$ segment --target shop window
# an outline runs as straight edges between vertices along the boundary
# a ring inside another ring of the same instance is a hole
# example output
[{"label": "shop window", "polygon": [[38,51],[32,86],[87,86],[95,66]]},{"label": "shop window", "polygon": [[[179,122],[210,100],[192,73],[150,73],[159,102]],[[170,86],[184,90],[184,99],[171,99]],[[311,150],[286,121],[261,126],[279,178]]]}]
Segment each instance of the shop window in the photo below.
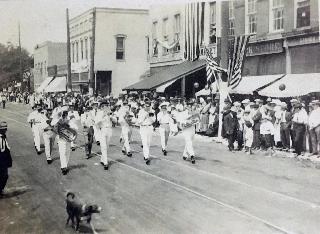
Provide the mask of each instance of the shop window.
[{"label": "shop window", "polygon": [[[168,22],[168,18],[164,18],[166,19],[163,19],[162,26],[162,30],[163,40],[166,42],[168,42],[168,35],[167,28]],[[163,49],[163,55],[165,55],[169,53],[169,51],[166,47],[162,47]]]},{"label": "shop window", "polygon": [[81,60],[83,60],[84,56],[84,49],[83,45],[83,41],[82,38],[80,42],[81,52]]},{"label": "shop window", "polygon": [[85,38],[85,59],[88,60],[88,40],[89,39]]},{"label": "shop window", "polygon": [[296,0],[296,28],[306,27],[310,26],[310,0]]},{"label": "shop window", "polygon": [[79,60],[79,44],[77,40],[76,45],[76,61],[78,64]]},{"label": "shop window", "polygon": [[174,17],[174,41],[177,41],[177,43],[173,49],[174,52],[179,52],[180,50],[180,41],[179,43],[181,28],[181,18],[180,14],[176,14]]}]

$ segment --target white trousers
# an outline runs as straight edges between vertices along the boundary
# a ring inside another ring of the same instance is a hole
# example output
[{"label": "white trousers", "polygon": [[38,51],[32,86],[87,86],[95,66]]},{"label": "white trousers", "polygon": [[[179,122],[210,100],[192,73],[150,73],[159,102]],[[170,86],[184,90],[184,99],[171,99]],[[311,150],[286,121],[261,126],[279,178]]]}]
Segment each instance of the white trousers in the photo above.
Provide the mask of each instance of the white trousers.
[{"label": "white trousers", "polygon": [[41,149],[40,145],[41,143],[41,136],[42,132],[40,127],[36,125],[33,125],[32,130],[34,138],[34,143],[37,150],[40,151]]},{"label": "white trousers", "polygon": [[130,144],[131,134],[132,136],[132,131],[130,127],[126,126],[122,126],[121,136],[123,140],[124,143],[123,144],[122,150],[124,150],[128,153],[131,152]]},{"label": "white trousers", "polygon": [[95,126],[93,126],[94,132],[94,136],[95,140],[100,142],[100,138],[101,132],[100,134],[100,129],[99,129]]},{"label": "white trousers", "polygon": [[143,147],[143,150],[144,158],[148,159],[149,157],[149,151],[152,137],[153,131],[153,126],[140,126],[140,131],[141,139]]},{"label": "white trousers", "polygon": [[54,143],[55,137],[55,133],[54,133],[51,131],[45,131],[44,133],[43,131],[43,136],[45,149],[45,153],[47,160],[51,160],[51,155]]},{"label": "white trousers", "polygon": [[169,124],[167,125],[162,125],[159,127],[159,131],[161,142],[162,149],[165,150],[167,149],[167,144],[169,136],[170,130]]},{"label": "white trousers", "polygon": [[105,165],[109,164],[108,163],[107,153],[111,137],[112,137],[112,128],[102,128],[102,129],[98,131],[100,131],[100,138],[101,156],[101,162]]},{"label": "white trousers", "polygon": [[183,156],[187,157],[195,155],[193,145],[193,139],[195,134],[195,130],[193,125],[192,127],[187,128],[182,131],[183,137],[184,135],[185,142],[185,146],[183,154]]},{"label": "white trousers", "polygon": [[71,147],[71,143],[65,140],[61,137],[59,137],[58,143],[60,158],[61,168],[67,168],[70,156]]}]

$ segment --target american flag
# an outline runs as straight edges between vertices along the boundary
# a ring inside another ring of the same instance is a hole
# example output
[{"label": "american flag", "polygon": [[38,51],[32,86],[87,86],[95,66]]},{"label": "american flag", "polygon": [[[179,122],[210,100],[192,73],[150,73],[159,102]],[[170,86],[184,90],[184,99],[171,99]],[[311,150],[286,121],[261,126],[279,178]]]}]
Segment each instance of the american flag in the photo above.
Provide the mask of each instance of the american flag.
[{"label": "american flag", "polygon": [[204,4],[200,2],[196,2],[194,3],[190,3],[186,4],[185,9],[185,51],[184,55],[186,60],[193,61],[199,58],[200,52],[200,46],[203,40],[204,30]]},{"label": "american flag", "polygon": [[226,72],[228,71],[220,67],[213,57],[210,51],[206,48],[205,49],[206,58],[207,64],[206,68],[207,80],[207,85],[210,87],[212,83],[213,83],[217,80],[216,77],[216,72],[222,72],[220,73]]},{"label": "american flag", "polygon": [[243,62],[244,60],[247,47],[250,36],[249,35],[245,35],[243,36],[235,37],[233,43],[232,41],[230,46],[229,44],[229,54],[228,75],[228,85],[231,89],[235,89],[240,83],[242,79],[242,74]]}]

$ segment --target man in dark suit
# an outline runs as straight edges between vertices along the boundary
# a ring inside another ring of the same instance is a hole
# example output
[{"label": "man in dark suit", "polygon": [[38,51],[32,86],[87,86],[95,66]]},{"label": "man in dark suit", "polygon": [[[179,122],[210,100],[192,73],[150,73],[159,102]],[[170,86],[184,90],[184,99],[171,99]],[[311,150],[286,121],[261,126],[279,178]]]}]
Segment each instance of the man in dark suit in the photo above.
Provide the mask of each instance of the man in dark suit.
[{"label": "man in dark suit", "polygon": [[228,140],[228,147],[230,151],[233,151],[234,149],[234,143],[237,137],[238,123],[237,114],[235,109],[228,106],[225,107],[225,108],[223,120],[223,127],[225,135],[225,136]]},{"label": "man in dark suit", "polygon": [[8,168],[12,167],[12,160],[10,152],[10,148],[6,139],[7,123],[5,122],[0,122],[0,196],[1,198],[4,194],[3,190],[4,190],[5,187],[9,176],[8,175]]},{"label": "man in dark suit", "polygon": [[280,134],[282,146],[285,151],[289,151],[290,147],[290,133],[292,116],[291,112],[289,112],[287,108],[287,104],[284,102],[282,102],[281,105],[281,110],[280,129]]}]

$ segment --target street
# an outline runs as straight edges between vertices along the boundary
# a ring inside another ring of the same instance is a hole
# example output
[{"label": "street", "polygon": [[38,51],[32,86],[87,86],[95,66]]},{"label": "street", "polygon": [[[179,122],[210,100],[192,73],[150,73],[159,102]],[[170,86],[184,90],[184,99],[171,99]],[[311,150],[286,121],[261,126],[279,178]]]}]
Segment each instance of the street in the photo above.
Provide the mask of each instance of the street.
[{"label": "street", "polygon": [[25,105],[8,103],[7,109],[0,109],[0,120],[8,123],[8,139],[13,158],[13,166],[9,171],[9,178],[7,189],[12,196],[0,200],[0,233],[75,233],[71,226],[66,226],[65,196],[67,191],[73,191],[79,200],[85,203],[96,203],[102,207],[102,213],[93,215],[94,232],[84,222],[80,228],[80,233],[217,233],[295,233],[314,234],[319,233],[320,227],[319,219],[320,213],[320,167],[314,163],[302,161],[291,158],[269,157],[260,152],[250,156],[242,152],[230,153],[224,145],[213,142],[210,138],[195,137],[196,165],[182,159],[184,143],[181,135],[169,139],[168,156],[162,156],[159,136],[155,132],[151,145],[152,160],[149,167],[144,163],[138,129],[134,129],[132,146],[134,150],[132,159],[122,155],[119,141],[120,127],[114,129],[108,155],[111,165],[107,172],[100,166],[99,147],[95,144],[94,148],[95,156],[87,160],[83,148],[83,135],[79,135],[76,143],[80,146],[70,156],[70,172],[65,176],[61,175],[58,148],[56,142],[53,154],[55,160],[51,165],[47,164],[44,153],[37,155],[34,149],[32,132],[26,120],[31,108]]}]

